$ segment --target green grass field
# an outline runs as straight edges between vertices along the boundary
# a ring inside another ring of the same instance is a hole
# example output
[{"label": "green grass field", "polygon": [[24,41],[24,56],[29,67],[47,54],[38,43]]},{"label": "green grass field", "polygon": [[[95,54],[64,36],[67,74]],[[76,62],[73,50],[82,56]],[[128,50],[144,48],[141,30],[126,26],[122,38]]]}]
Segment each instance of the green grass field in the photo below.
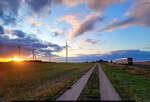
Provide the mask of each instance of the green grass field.
[{"label": "green grass field", "polygon": [[72,63],[68,64],[62,63],[33,63],[18,62],[14,63],[0,63],[0,100],[48,100],[54,100],[71,85],[80,77],[91,68],[93,64],[91,63]]},{"label": "green grass field", "polygon": [[137,75],[143,76],[147,78],[150,78],[150,63],[146,62],[139,62],[137,63],[137,62],[132,65],[123,65],[119,64],[107,63],[107,64],[116,68],[121,69],[132,74]]},{"label": "green grass field", "polygon": [[100,100],[99,84],[98,67],[97,64],[95,68],[96,69],[94,69],[92,74],[89,79],[87,84],[81,93],[80,98],[79,96],[79,100],[92,100],[92,101],[96,100],[96,101]]},{"label": "green grass field", "polygon": [[107,64],[103,63],[104,64],[101,64],[103,68],[104,71],[107,75],[111,81],[113,85],[116,89],[120,95],[123,100],[139,100],[137,101],[143,100],[150,101],[150,79],[148,78],[143,77],[139,75],[135,75],[127,72],[123,70],[116,68],[113,66],[111,66]]}]

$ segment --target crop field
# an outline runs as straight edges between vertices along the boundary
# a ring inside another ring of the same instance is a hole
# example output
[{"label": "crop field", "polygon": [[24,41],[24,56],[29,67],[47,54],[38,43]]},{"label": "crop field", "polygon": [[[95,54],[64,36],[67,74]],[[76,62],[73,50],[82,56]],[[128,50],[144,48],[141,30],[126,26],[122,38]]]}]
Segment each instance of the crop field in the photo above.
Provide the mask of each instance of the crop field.
[{"label": "crop field", "polygon": [[17,62],[15,63],[0,63],[0,100],[54,100],[61,94],[71,85],[76,82],[76,80],[89,70],[92,66],[94,64],[90,63],[67,63],[69,64],[61,63],[33,63],[21,62]]},{"label": "crop field", "polygon": [[104,63],[102,64],[101,64],[105,73],[106,73],[108,77],[120,95],[123,100],[135,100],[142,101],[142,100],[146,101],[150,101],[150,79],[146,77],[142,76],[138,74],[134,74],[127,71],[121,68],[120,69],[116,67],[109,64]]}]

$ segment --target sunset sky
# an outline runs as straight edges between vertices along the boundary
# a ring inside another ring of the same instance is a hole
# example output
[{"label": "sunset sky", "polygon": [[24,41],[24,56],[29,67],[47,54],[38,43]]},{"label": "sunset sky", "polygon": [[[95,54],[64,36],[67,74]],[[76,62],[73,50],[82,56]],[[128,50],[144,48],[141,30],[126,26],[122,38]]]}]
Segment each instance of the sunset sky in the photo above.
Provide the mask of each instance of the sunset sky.
[{"label": "sunset sky", "polygon": [[0,0],[0,59],[7,59],[18,55],[18,46],[21,46],[21,57],[24,59],[32,59],[32,48],[36,48],[37,59],[48,60],[49,54],[51,52],[51,60],[56,61],[65,61],[65,42],[68,41],[69,49],[69,61],[74,62],[91,61],[101,59],[110,60],[123,57],[133,57],[135,61],[141,61],[150,60],[150,0]]}]

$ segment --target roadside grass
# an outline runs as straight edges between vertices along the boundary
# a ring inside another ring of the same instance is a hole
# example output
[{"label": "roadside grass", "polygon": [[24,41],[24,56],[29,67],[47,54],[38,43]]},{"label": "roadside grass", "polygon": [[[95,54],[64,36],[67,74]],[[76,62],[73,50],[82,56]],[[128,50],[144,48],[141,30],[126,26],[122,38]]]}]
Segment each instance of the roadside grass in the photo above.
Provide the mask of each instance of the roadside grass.
[{"label": "roadside grass", "polygon": [[97,64],[95,68],[93,71],[93,72],[88,81],[87,84],[83,90],[80,95],[79,100],[93,100],[91,101],[96,100],[100,100],[99,84],[98,67]]},{"label": "roadside grass", "polygon": [[112,83],[113,85],[116,89],[120,95],[120,97],[124,100],[135,100],[139,101],[143,100],[148,101],[146,100],[150,101],[150,79],[137,75],[134,75],[123,70],[118,69],[105,63],[101,64],[104,71],[105,72]]},{"label": "roadside grass", "polygon": [[141,63],[142,64],[138,63],[133,63],[135,64],[131,65],[137,68],[148,70],[150,71],[150,65],[145,65]]},{"label": "roadside grass", "polygon": [[149,70],[150,70],[150,62],[134,62],[134,64],[132,65],[142,68]]},{"label": "roadside grass", "polygon": [[14,63],[0,63],[0,100],[7,100],[5,101],[13,100],[54,100],[61,94],[71,85],[80,77],[90,69],[93,65],[92,63],[45,63],[33,63],[21,62],[18,62]]},{"label": "roadside grass", "polygon": [[124,65],[118,64],[108,63],[108,65],[112,66],[125,71],[135,75],[138,75],[143,76],[147,78],[150,78],[150,65],[148,65],[144,63],[140,62],[142,63],[135,63],[132,65]]}]

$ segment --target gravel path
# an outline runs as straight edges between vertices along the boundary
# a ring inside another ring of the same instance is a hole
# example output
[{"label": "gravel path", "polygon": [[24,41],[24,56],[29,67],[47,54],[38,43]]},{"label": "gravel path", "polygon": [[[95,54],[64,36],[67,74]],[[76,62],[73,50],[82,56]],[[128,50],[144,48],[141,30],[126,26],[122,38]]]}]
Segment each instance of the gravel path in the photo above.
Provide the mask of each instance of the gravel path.
[{"label": "gravel path", "polygon": [[100,88],[101,98],[101,100],[109,100],[107,101],[112,100],[121,100],[121,99],[117,92],[116,91],[107,77],[101,67],[100,64],[96,64],[98,65],[99,73]]},{"label": "gravel path", "polygon": [[79,79],[76,83],[72,85],[72,87],[65,92],[59,97],[58,96],[57,100],[73,100],[73,101],[77,100],[80,95],[80,94],[84,88],[86,84],[88,81],[88,80],[92,73],[96,65],[94,65],[88,72]]}]

